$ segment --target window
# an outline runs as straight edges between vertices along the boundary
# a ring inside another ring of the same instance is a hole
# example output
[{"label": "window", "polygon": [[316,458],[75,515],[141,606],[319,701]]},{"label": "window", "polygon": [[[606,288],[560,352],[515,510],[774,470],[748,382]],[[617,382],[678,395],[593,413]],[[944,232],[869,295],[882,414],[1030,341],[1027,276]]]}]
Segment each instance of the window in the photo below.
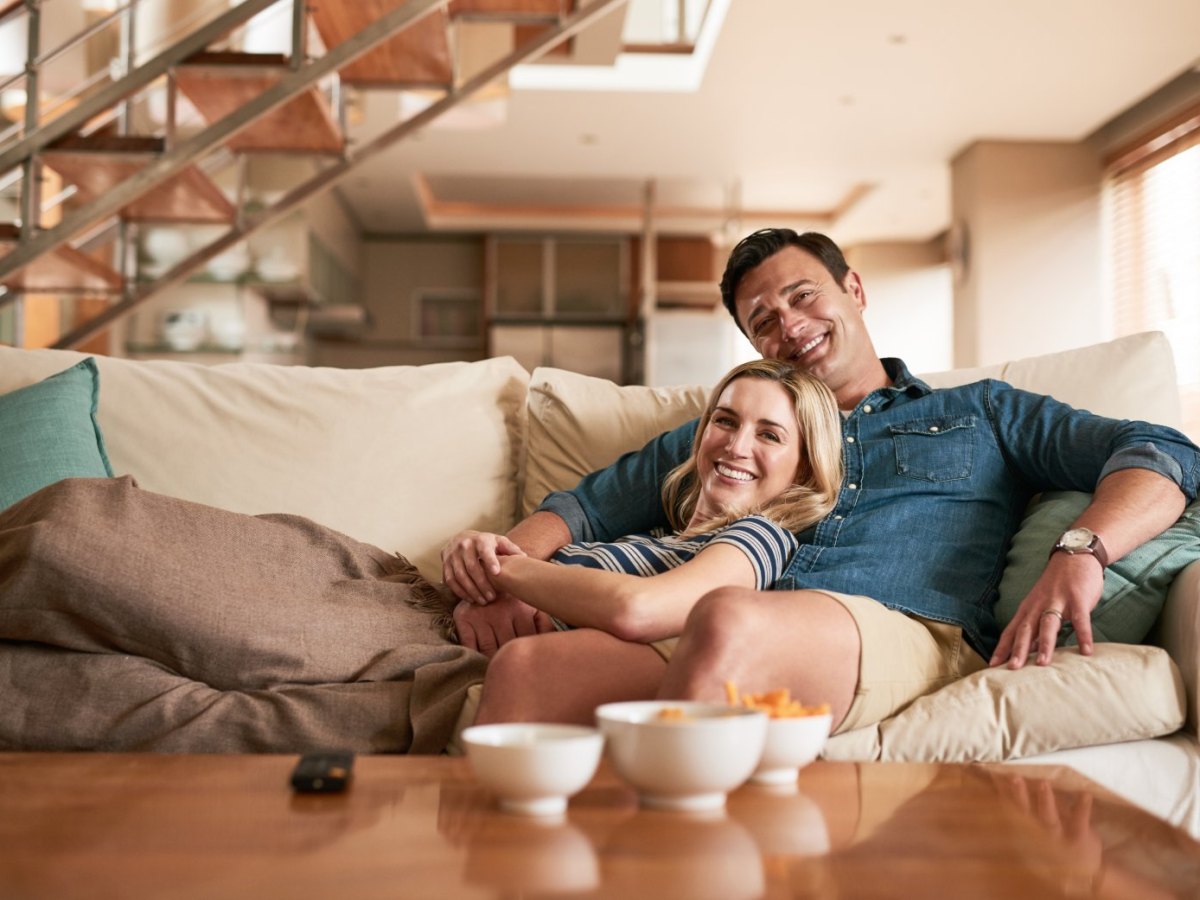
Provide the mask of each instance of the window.
[{"label": "window", "polygon": [[1200,107],[1195,107],[1110,161],[1105,188],[1107,243],[1110,325],[1113,337],[1149,330],[1163,330],[1173,347],[1183,407],[1184,429],[1192,439],[1200,442],[1200,213]]}]

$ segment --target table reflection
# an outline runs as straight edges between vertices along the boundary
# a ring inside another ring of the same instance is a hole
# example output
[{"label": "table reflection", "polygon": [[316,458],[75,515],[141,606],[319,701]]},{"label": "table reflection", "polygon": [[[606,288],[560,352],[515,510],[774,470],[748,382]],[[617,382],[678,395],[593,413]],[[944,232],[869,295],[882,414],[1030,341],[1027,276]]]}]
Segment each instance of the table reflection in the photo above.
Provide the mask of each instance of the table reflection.
[{"label": "table reflection", "polygon": [[725,809],[703,814],[642,809],[633,793],[604,773],[572,801],[565,815],[547,820],[503,814],[486,791],[469,781],[442,783],[438,797],[437,833],[453,849],[463,885],[510,897],[581,893],[604,897],[695,897],[824,896],[885,897],[918,895],[939,885],[978,884],[982,896],[1200,897],[1200,848],[1184,834],[1115,799],[1096,793],[1083,779],[1056,771],[1050,779],[1007,767],[837,763],[806,768],[796,785],[746,786],[730,794]]}]

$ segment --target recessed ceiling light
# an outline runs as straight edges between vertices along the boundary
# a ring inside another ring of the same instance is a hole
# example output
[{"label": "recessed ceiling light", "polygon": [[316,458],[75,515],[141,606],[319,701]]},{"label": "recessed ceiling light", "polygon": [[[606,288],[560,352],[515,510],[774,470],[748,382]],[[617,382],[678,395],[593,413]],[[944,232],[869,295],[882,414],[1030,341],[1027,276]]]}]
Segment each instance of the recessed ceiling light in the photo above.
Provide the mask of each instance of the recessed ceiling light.
[{"label": "recessed ceiling light", "polygon": [[897,33],[889,36],[888,41],[894,45],[902,45],[907,43],[907,35]]},{"label": "recessed ceiling light", "polygon": [[582,145],[591,146],[598,144],[599,140],[598,135],[591,133],[585,133],[580,135],[579,141]]}]

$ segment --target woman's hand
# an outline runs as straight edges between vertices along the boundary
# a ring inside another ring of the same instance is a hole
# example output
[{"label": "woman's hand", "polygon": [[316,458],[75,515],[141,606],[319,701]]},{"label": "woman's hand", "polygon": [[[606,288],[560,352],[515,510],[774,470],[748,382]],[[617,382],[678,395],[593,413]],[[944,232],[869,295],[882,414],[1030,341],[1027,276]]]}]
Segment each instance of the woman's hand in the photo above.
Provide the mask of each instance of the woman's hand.
[{"label": "woman's hand", "polygon": [[466,530],[452,537],[442,549],[443,580],[449,589],[460,599],[479,605],[485,605],[495,600],[497,594],[491,580],[500,570],[499,556],[525,556],[524,550],[506,536],[493,533]]}]

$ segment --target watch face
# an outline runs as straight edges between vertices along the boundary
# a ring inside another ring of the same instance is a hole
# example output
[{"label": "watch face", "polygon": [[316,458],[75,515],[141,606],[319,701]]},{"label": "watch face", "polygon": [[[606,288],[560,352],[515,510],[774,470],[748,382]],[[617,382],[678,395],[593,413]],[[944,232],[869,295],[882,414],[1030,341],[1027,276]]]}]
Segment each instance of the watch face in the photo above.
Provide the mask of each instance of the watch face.
[{"label": "watch face", "polygon": [[1065,548],[1071,550],[1080,550],[1088,548],[1094,536],[1092,532],[1088,529],[1082,528],[1075,528],[1067,531],[1063,534],[1059,544]]}]

